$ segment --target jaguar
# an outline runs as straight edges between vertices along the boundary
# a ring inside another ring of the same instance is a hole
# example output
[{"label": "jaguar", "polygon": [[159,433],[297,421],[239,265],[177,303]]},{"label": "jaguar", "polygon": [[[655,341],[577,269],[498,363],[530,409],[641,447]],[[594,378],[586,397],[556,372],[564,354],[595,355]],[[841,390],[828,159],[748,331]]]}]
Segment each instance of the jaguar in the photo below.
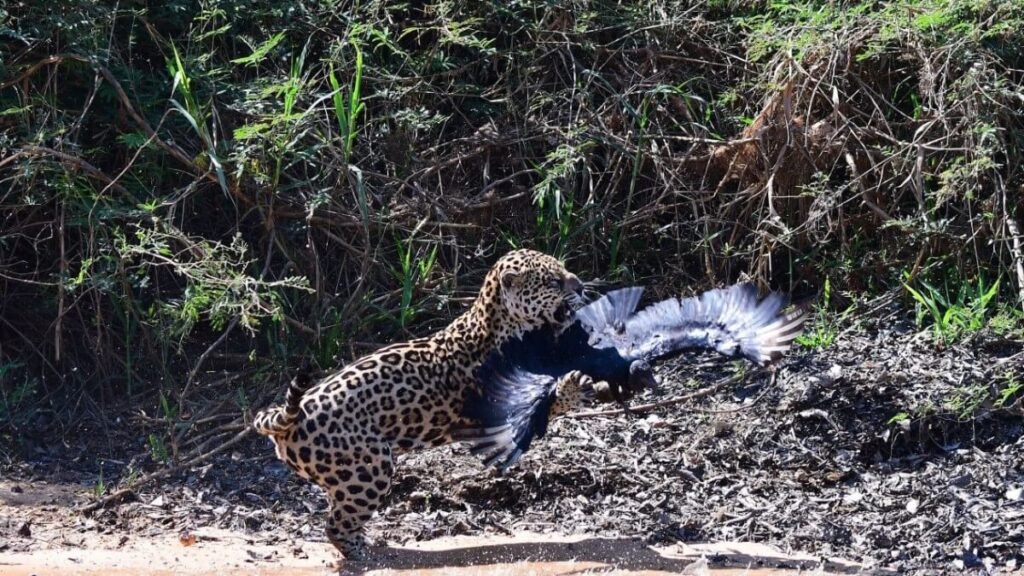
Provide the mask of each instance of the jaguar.
[{"label": "jaguar", "polygon": [[[490,268],[472,305],[445,328],[432,335],[386,346],[345,366],[318,381],[300,373],[289,385],[284,404],[263,410],[254,418],[254,430],[272,440],[277,457],[298,475],[321,486],[329,504],[325,531],[328,539],[346,559],[366,558],[367,548],[364,526],[381,504],[393,481],[396,454],[452,443],[453,429],[469,425],[461,414],[467,393],[476,387],[475,372],[484,360],[508,341],[536,329],[568,326],[582,300],[583,283],[553,256],[522,248],[505,254]],[[565,378],[579,378],[579,373]]]}]

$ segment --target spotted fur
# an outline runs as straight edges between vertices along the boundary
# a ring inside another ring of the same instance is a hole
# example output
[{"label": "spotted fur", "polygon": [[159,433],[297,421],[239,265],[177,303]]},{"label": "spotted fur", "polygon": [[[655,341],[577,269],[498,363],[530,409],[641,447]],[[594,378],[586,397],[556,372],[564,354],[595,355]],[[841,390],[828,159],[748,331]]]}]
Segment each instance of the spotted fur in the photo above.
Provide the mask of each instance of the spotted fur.
[{"label": "spotted fur", "polygon": [[322,486],[330,507],[326,524],[326,536],[346,558],[358,558],[365,553],[364,527],[391,486],[395,454],[451,442],[450,426],[458,422],[466,392],[475,385],[474,371],[490,353],[509,339],[545,325],[565,326],[571,319],[573,307],[583,290],[579,279],[554,258],[534,251],[519,250],[506,254],[490,270],[472,307],[442,330],[431,336],[388,346],[355,361],[313,385],[298,378],[290,385],[285,405],[265,409],[254,419],[255,430],[274,441],[277,456],[299,475]]},{"label": "spotted fur", "polygon": [[548,414],[550,418],[563,415],[576,408],[580,403],[587,389],[593,389],[595,385],[592,378],[578,370],[574,370],[559,379],[555,387],[556,395]]}]

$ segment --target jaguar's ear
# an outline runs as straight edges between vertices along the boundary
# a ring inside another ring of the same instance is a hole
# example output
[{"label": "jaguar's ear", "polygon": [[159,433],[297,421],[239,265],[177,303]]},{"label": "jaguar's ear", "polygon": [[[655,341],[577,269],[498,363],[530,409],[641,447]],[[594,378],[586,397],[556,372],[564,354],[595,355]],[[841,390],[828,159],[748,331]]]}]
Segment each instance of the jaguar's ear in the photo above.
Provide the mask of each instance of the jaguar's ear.
[{"label": "jaguar's ear", "polygon": [[502,289],[505,290],[510,288],[519,286],[523,275],[521,273],[513,271],[504,271],[500,277],[500,281]]}]

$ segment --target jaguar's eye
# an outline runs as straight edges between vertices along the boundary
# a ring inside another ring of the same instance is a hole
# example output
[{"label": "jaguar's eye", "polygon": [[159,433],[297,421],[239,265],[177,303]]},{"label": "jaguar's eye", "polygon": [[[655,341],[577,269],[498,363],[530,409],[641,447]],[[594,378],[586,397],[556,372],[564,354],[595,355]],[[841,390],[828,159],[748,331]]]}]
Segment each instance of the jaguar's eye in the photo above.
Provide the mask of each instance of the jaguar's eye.
[{"label": "jaguar's eye", "polygon": [[550,288],[561,289],[564,283],[562,279],[558,278],[550,278],[547,283]]}]

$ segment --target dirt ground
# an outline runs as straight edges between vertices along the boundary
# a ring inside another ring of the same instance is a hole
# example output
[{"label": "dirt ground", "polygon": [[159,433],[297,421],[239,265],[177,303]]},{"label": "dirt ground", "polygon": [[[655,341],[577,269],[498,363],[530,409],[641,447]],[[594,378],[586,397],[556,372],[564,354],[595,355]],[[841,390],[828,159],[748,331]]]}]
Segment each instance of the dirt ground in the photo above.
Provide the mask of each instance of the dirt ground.
[{"label": "dirt ground", "polygon": [[[813,566],[817,574],[858,572],[860,567],[850,563],[782,553],[767,546],[748,543],[697,545],[650,546],[635,538],[570,537],[525,533],[509,536],[455,536],[407,545],[375,548],[373,562],[336,564],[333,548],[326,544],[285,537],[286,542],[236,530],[205,528],[174,533],[173,529],[136,536],[59,527],[47,522],[34,529],[32,520],[24,520],[19,536],[33,539],[36,544],[21,552],[0,553],[0,571],[7,576],[134,574],[211,576],[215,575],[272,574],[283,576],[317,575],[336,571],[342,574],[453,576],[479,574],[557,576],[586,573],[610,573],[637,576],[673,574],[760,575],[797,574]],[[0,498],[22,516],[42,517],[76,504],[83,489],[63,485],[3,483],[0,487]]]},{"label": "dirt ground", "polygon": [[[1024,342],[983,332],[960,344],[941,347],[915,328],[910,315],[891,302],[877,301],[852,325],[841,327],[835,343],[821,350],[796,349],[775,374],[749,373],[737,383],[715,386],[738,368],[704,357],[680,359],[659,368],[664,385],[633,403],[656,402],[707,389],[708,394],[643,413],[563,418],[507,476],[483,468],[459,445],[402,457],[389,504],[370,524],[370,537],[388,545],[379,564],[343,566],[348,572],[433,574],[706,573],[769,574],[782,569],[815,573],[1019,573],[1024,563],[1024,422],[1017,392],[997,404],[991,400],[1024,371]],[[133,415],[107,412],[102,419],[81,419],[74,427],[23,433],[15,446],[0,449],[0,571],[4,574],[254,574],[313,574],[327,571],[334,556],[320,529],[324,504],[317,488],[292,476],[275,458],[266,440],[253,436],[214,459],[138,489],[128,501],[87,515],[78,512],[102,483],[108,487],[156,468],[145,429]]]}]

